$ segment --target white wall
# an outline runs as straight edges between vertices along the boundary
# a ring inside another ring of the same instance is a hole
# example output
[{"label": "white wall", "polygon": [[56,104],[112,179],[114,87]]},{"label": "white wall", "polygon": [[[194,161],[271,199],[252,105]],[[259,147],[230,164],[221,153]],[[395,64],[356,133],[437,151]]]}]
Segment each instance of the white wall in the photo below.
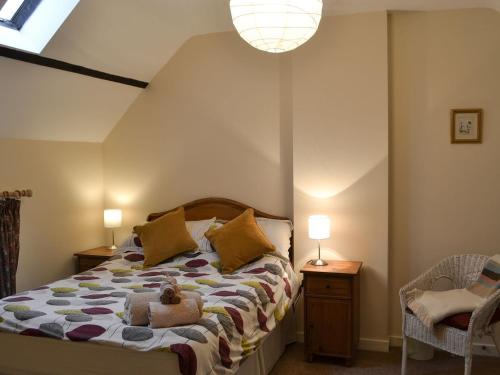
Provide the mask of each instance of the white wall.
[{"label": "white wall", "polygon": [[0,138],[15,139],[28,139],[64,141],[102,142],[106,136],[141,90],[138,88],[35,65],[5,58],[0,58],[0,82],[5,89],[0,91],[0,111],[2,118],[0,129]]},{"label": "white wall", "polygon": [[[402,285],[448,255],[466,253],[494,254],[500,252],[500,169],[498,165],[500,154],[500,15],[493,10],[475,10],[396,13],[391,16],[391,94],[392,98],[391,153],[391,241],[390,274],[391,334],[400,335],[400,310],[397,292]],[[450,111],[454,108],[484,108],[484,144],[450,144]]]},{"label": "white wall", "polygon": [[291,214],[291,148],[287,139],[287,125],[281,121],[280,82],[280,62],[278,57],[259,52],[245,44],[235,33],[220,33],[195,37],[186,43],[153,80],[149,89],[143,92],[104,142],[105,188],[105,205],[124,207],[125,228],[121,231],[122,237],[132,225],[142,222],[150,212],[162,210],[202,197],[219,196],[235,199],[276,214]]},{"label": "white wall", "polygon": [[[334,221],[333,239],[325,244],[337,251],[329,256],[364,260],[362,306],[379,303],[378,313],[363,313],[362,335],[377,340],[387,339],[387,157],[388,127],[387,66],[387,21],[386,12],[365,15],[324,18],[317,35],[308,44],[291,54],[278,56],[257,51],[243,42],[236,33],[222,33],[196,37],[187,42],[153,80],[150,88],[142,93],[106,140],[104,147],[105,185],[105,205],[124,207],[125,226],[120,233],[122,239],[134,224],[143,221],[149,212],[166,209],[200,197],[221,196],[236,199],[272,213],[291,216],[294,210],[297,269],[314,255],[314,244],[305,237],[307,215],[320,211],[330,214]],[[316,200],[317,191],[328,194],[329,199]]]},{"label": "white wall", "polygon": [[31,198],[23,198],[21,207],[20,255],[17,276],[17,291],[33,288],[75,273],[75,260],[72,253],[103,244],[102,191],[102,145],[92,143],[81,143],[11,140],[0,139],[0,191],[32,188],[35,195]]},{"label": "white wall", "polygon": [[361,283],[361,343],[363,347],[383,349],[387,347],[388,323],[387,319],[388,255],[388,117],[387,14],[382,12],[365,14],[324,18],[316,37],[292,55],[293,79],[294,224],[297,270],[309,259],[317,257],[317,244],[307,236],[307,218],[313,214],[328,214],[332,221],[331,239],[323,241],[322,256],[327,259],[363,260]]}]

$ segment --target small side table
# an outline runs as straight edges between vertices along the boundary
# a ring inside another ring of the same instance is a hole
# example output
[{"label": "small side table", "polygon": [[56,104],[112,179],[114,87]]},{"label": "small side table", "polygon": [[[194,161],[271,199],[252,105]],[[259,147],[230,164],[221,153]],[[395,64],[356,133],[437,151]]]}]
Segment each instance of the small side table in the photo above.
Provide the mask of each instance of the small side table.
[{"label": "small side table", "polygon": [[104,262],[114,255],[114,251],[107,247],[103,246],[79,252],[78,252],[73,255],[77,257],[77,271],[78,273],[86,271],[95,267]]},{"label": "small side table", "polygon": [[307,361],[312,361],[314,355],[318,355],[345,358],[347,366],[354,359],[359,339],[359,322],[360,306],[359,302],[360,288],[360,273],[363,262],[349,261],[341,261],[327,260],[328,266],[316,266],[309,264],[304,265],[300,272],[304,274],[304,310],[305,354]]}]

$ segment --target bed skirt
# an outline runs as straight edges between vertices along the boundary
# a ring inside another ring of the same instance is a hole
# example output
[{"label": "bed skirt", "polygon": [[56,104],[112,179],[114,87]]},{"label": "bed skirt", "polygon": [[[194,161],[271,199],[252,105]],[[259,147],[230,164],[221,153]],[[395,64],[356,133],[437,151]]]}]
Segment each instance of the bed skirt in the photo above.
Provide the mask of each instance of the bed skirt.
[{"label": "bed skirt", "polygon": [[[8,333],[0,333],[0,374],[17,375],[81,375],[85,374],[106,375],[115,373],[122,375],[146,373],[151,374],[180,374],[177,355],[172,353],[158,352],[143,352],[105,345],[89,343],[83,343],[25,336]],[[267,375],[271,370],[283,353],[287,345],[296,341],[296,313],[291,308],[282,321],[264,340],[260,348],[243,362],[237,374],[242,375]]]}]

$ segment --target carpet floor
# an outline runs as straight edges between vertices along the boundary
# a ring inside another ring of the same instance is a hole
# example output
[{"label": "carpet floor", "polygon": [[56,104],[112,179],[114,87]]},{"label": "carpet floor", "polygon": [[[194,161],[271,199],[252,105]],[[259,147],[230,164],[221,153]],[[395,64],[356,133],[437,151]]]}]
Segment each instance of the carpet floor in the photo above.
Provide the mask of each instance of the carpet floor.
[{"label": "carpet floor", "polygon": [[[400,348],[392,348],[389,353],[359,351],[356,359],[351,367],[342,366],[342,361],[328,358],[316,357],[312,363],[305,361],[303,352],[304,348],[303,344],[297,343],[289,346],[272,371],[270,375],[293,375],[304,374],[325,375],[329,374],[342,375],[357,375],[400,374],[401,352]],[[462,375],[464,371],[464,359],[440,351],[436,351],[433,359],[428,361],[408,360],[408,366],[407,375]],[[474,356],[473,360],[472,375],[500,375],[500,357],[486,357]]]}]

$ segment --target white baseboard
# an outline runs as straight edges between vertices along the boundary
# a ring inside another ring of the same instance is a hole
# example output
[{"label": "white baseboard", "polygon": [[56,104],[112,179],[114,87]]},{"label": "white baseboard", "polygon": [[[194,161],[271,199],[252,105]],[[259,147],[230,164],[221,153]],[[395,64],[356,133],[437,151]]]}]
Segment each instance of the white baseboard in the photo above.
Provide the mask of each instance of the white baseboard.
[{"label": "white baseboard", "polygon": [[487,344],[479,343],[474,343],[473,346],[473,354],[475,355],[479,355],[495,357],[500,357],[499,353],[498,353],[495,345],[493,344],[485,343]]},{"label": "white baseboard", "polygon": [[[358,349],[361,350],[381,352],[388,352],[390,347],[402,347],[402,336],[390,336],[388,340],[378,339],[365,338],[361,338],[358,345]],[[500,357],[498,353],[494,344],[488,343],[473,343],[473,355],[479,355],[496,357]],[[304,331],[297,332],[297,341],[303,343],[304,341],[304,333]]]},{"label": "white baseboard", "polygon": [[[364,338],[360,338],[358,346],[358,350],[374,351],[381,352],[389,352],[389,340],[376,339]],[[304,341],[304,332],[300,330],[297,334],[297,341],[303,343]]]},{"label": "white baseboard", "polygon": [[[473,343],[473,355],[479,355],[496,357],[500,356],[498,353],[495,345],[491,343]],[[402,347],[402,336],[389,336],[390,347]]]},{"label": "white baseboard", "polygon": [[372,351],[381,352],[389,352],[389,347],[390,341],[388,340],[379,339],[365,338],[360,338],[358,346],[359,351],[360,350]]},{"label": "white baseboard", "polygon": [[390,336],[389,339],[390,347],[402,347],[402,337],[400,336]]}]

